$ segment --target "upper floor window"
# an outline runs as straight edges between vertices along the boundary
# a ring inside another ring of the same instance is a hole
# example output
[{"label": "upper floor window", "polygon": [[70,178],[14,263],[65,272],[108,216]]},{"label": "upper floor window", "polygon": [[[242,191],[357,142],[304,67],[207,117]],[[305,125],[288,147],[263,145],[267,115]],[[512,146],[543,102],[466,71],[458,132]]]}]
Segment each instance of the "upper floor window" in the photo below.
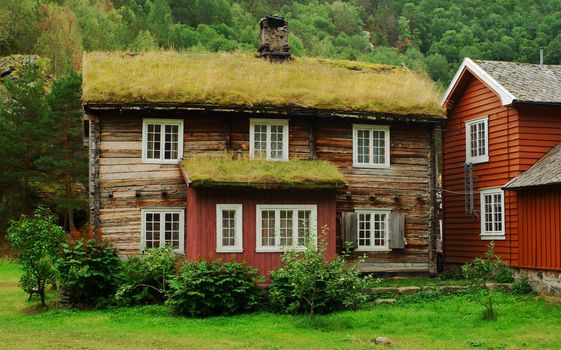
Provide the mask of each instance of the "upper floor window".
[{"label": "upper floor window", "polygon": [[266,119],[250,119],[250,157],[254,159],[279,160],[288,160],[288,120]]},{"label": "upper floor window", "polygon": [[476,163],[487,162],[489,161],[488,142],[488,117],[476,118],[478,119],[470,120],[465,122],[466,130],[466,163]]},{"label": "upper floor window", "polygon": [[504,201],[504,192],[499,188],[480,191],[481,211],[481,239],[493,240],[505,238],[505,224]]},{"label": "upper floor window", "polygon": [[141,209],[141,216],[142,226],[141,230],[142,236],[141,238],[142,246],[148,248],[156,248],[168,245],[172,246],[177,253],[184,253],[184,211],[180,208],[153,208],[151,209]]},{"label": "upper floor window", "polygon": [[216,219],[217,245],[216,252],[227,252],[231,253],[243,251],[242,212],[242,204],[216,204]]},{"label": "upper floor window", "polygon": [[142,154],[142,160],[146,163],[178,163],[183,156],[183,120],[179,119],[169,120],[171,119],[143,119]]},{"label": "upper floor window", "polygon": [[353,166],[356,167],[379,168],[386,168],[390,166],[390,135],[389,126],[373,125],[355,125],[353,127]]},{"label": "upper floor window", "polygon": [[389,250],[389,210],[357,210],[357,251],[382,251]]},{"label": "upper floor window", "polygon": [[311,235],[316,233],[316,219],[317,207],[314,205],[257,205],[256,221],[256,252],[280,252],[284,248],[289,248],[304,249],[306,245],[307,240],[314,239]]}]

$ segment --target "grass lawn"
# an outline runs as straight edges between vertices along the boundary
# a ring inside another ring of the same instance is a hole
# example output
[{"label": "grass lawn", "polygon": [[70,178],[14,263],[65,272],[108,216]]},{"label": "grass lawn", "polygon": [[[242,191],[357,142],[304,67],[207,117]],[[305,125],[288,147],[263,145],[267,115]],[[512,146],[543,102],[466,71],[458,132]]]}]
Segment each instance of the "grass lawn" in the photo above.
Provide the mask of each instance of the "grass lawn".
[{"label": "grass lawn", "polygon": [[[19,289],[17,282],[20,272],[18,265],[11,263],[0,263],[0,349],[249,349],[371,349],[384,347],[372,345],[373,338],[382,334],[395,341],[395,349],[561,349],[561,305],[530,296],[521,297],[504,294],[495,294],[499,320],[495,322],[479,321],[481,308],[466,296],[452,296],[421,302],[400,302],[394,305],[371,306],[359,311],[339,313],[327,316],[318,316],[312,323],[306,316],[287,316],[264,313],[231,317],[220,317],[204,319],[194,319],[169,316],[165,307],[156,306],[79,312],[66,310],[37,311],[37,298],[28,303],[26,294]],[[53,301],[55,296],[51,294],[49,300]]]},{"label": "grass lawn", "polygon": [[384,279],[379,283],[372,283],[371,287],[390,287],[425,286],[452,286],[450,285],[459,286],[466,285],[467,281],[463,279],[445,279],[425,277],[418,277],[402,278],[397,277],[391,278]]}]

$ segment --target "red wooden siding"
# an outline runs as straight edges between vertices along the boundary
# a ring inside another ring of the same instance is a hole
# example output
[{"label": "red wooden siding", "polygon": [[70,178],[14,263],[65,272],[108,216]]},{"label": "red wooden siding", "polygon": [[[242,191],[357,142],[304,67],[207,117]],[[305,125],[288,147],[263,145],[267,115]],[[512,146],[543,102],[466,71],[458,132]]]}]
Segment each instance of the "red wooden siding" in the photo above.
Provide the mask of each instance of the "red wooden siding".
[{"label": "red wooden siding", "polygon": [[[518,115],[515,109],[502,106],[497,95],[485,85],[469,74],[463,79],[470,79],[461,95],[456,97],[454,106],[449,115],[449,120],[443,132],[443,172],[444,202],[444,250],[446,262],[466,262],[483,255],[489,242],[480,240],[480,218],[465,213],[464,200],[464,165],[466,157],[465,121],[488,115],[489,141],[489,162],[473,164],[474,186],[474,208],[480,210],[479,190],[494,187],[501,187],[519,172],[518,153],[519,149],[518,130]],[[496,252],[512,263],[517,261],[517,213],[516,192],[505,192],[505,201],[506,241],[496,241]]]},{"label": "red wooden siding", "polygon": [[520,191],[518,195],[519,201],[520,233],[520,252],[519,267],[553,270],[561,270],[561,187],[551,188],[544,187],[538,189],[526,190]]},{"label": "red wooden siding", "polygon": [[[324,224],[329,227],[327,255],[330,259],[335,256],[335,238],[336,212],[335,191],[327,190],[316,191],[235,189],[207,189],[190,187],[187,191],[186,240],[186,254],[188,258],[195,259],[201,258],[208,259],[221,258],[225,260],[243,261],[248,262],[259,269],[263,275],[268,275],[270,271],[277,269],[280,265],[281,253],[268,253],[256,252],[256,204],[308,204],[317,205],[317,226],[319,231]],[[216,204],[243,204],[243,253],[216,253]]]}]

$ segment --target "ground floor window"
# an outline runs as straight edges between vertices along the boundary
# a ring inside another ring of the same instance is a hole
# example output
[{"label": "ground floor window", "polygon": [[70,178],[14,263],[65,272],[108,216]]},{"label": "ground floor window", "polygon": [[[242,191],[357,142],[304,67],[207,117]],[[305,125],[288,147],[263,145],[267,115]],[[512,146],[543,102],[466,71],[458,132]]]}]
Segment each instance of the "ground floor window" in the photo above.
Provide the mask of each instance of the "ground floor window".
[{"label": "ground floor window", "polygon": [[389,250],[389,218],[390,210],[372,210],[362,209],[357,211],[357,251],[380,251]]},{"label": "ground floor window", "polygon": [[150,248],[156,248],[168,245],[172,246],[177,253],[184,253],[184,210],[181,208],[154,208],[150,209],[141,209],[142,221],[142,235],[141,239],[143,247]]},{"label": "ground floor window", "polygon": [[505,231],[504,223],[505,219],[504,212],[504,192],[499,188],[495,189],[480,190],[481,212],[481,239],[493,240],[496,239],[504,239]]},{"label": "ground floor window", "polygon": [[305,248],[306,241],[310,239],[316,239],[317,218],[317,209],[316,205],[257,205],[256,211],[256,251],[261,252],[274,252],[281,251],[286,248],[292,248],[301,249]]},{"label": "ground floor window", "polygon": [[216,216],[217,220],[216,225],[217,247],[216,252],[243,252],[243,239],[242,208],[242,204],[217,204],[216,209]]}]

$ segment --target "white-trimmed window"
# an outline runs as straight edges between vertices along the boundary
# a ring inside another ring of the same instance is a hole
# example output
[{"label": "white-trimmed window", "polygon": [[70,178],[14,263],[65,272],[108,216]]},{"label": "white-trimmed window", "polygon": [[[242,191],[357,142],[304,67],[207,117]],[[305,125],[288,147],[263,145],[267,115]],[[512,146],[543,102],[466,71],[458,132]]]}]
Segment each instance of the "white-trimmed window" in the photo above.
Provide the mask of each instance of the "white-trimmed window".
[{"label": "white-trimmed window", "polygon": [[262,159],[278,161],[283,161],[288,160],[288,128],[288,120],[270,119],[250,119],[250,158],[255,159]]},{"label": "white-trimmed window", "polygon": [[243,243],[242,204],[216,204],[216,232],[217,242],[216,251],[220,253],[234,253],[243,251]]},{"label": "white-trimmed window", "polygon": [[378,168],[386,168],[390,166],[390,133],[389,126],[383,125],[365,125],[353,124],[353,167]]},{"label": "white-trimmed window", "polygon": [[465,122],[466,136],[466,163],[480,163],[489,161],[488,142],[488,117],[483,117],[471,120]]},{"label": "white-trimmed window", "polygon": [[389,251],[389,216],[392,210],[378,209],[374,210],[368,209],[357,209],[357,251]]},{"label": "white-trimmed window", "polygon": [[505,221],[504,198],[504,191],[497,187],[496,189],[480,190],[481,212],[481,240],[500,240],[505,239]]},{"label": "white-trimmed window", "polygon": [[142,247],[151,248],[156,248],[168,245],[172,246],[177,253],[184,253],[184,208],[151,208],[141,210],[141,239]]},{"label": "white-trimmed window", "polygon": [[146,163],[170,163],[175,164],[179,162],[183,156],[183,119],[143,119],[142,154],[142,161]]},{"label": "white-trimmed window", "polygon": [[305,249],[307,240],[312,239],[316,240],[317,216],[317,205],[256,205],[256,252],[280,252],[287,248],[300,249]]}]

